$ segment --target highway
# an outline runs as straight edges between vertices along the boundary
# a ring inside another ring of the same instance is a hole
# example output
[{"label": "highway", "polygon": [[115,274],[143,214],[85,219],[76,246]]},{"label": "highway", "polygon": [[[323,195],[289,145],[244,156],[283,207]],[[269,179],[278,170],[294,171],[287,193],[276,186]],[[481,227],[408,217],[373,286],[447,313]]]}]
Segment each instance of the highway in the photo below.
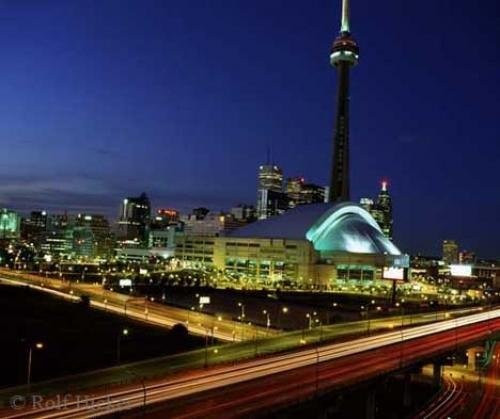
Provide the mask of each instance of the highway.
[{"label": "highway", "polygon": [[[127,316],[135,320],[164,327],[171,327],[176,324],[181,323],[185,325],[190,333],[201,336],[213,337],[224,342],[238,342],[278,336],[281,332],[275,329],[256,326],[198,312],[149,301],[144,298],[135,298],[119,293],[105,290],[99,285],[62,281],[8,270],[0,268],[0,281],[12,285],[27,285],[34,289],[45,292],[73,301],[79,301],[79,295],[88,295],[90,299],[90,305],[94,308],[108,311],[118,315]],[[307,330],[301,331],[302,336],[308,343],[360,333],[372,333],[378,331],[427,323],[481,311],[483,308],[474,307],[449,311],[404,315],[399,314],[360,321],[315,327],[312,331]],[[276,350],[283,350],[297,345],[297,337],[290,332],[287,339],[280,341],[279,345],[270,345]]]},{"label": "highway", "polygon": [[50,279],[28,274],[19,274],[1,269],[0,273],[2,282],[12,285],[27,285],[36,290],[49,293],[73,301],[80,301],[80,295],[88,295],[92,307],[128,317],[138,321],[165,327],[170,327],[180,323],[184,324],[192,334],[203,336],[213,337],[221,341],[230,342],[236,342],[275,335],[280,333],[274,329],[270,329],[209,315],[202,313],[170,306],[157,302],[150,301],[145,298],[136,298],[104,289],[99,285],[63,281],[55,279]]},{"label": "highway", "polygon": [[500,344],[495,344],[494,355],[490,364],[484,385],[484,391],[482,397],[476,410],[474,416],[475,419],[490,418],[498,418],[500,414]]},{"label": "highway", "polygon": [[[252,335],[243,324],[241,331],[246,334],[235,336],[235,344],[214,345],[209,343],[209,347],[172,356],[166,356],[130,364],[124,364],[100,370],[91,371],[72,376],[56,378],[47,382],[33,383],[30,390],[34,392],[55,394],[69,392],[80,392],[98,386],[112,386],[121,385],[136,377],[141,377],[146,381],[158,376],[165,378],[184,371],[203,368],[209,366],[239,362],[243,360],[296,349],[307,345],[345,340],[389,330],[396,330],[402,326],[406,327],[433,322],[479,312],[484,309],[480,307],[441,312],[385,317],[360,321],[322,326],[276,335],[269,331],[269,337],[249,340]],[[68,283],[58,290],[16,278],[15,280],[4,278],[4,282],[14,285],[23,286],[27,284],[36,289],[73,301],[80,301],[79,297],[68,292]],[[129,297],[125,295],[114,293],[119,301],[116,305],[104,304],[101,296],[103,292],[101,288],[95,300],[90,303],[96,308],[110,311],[113,306],[115,314],[124,315],[124,303]],[[128,315],[140,321],[146,322],[144,311],[144,299],[134,299],[127,304]],[[162,316],[168,307],[158,303],[162,310],[159,315],[152,308],[156,304],[148,304],[148,321],[157,321],[157,324],[168,327],[169,321]],[[21,387],[6,389],[0,393],[4,398],[11,394],[26,393],[26,388]],[[196,327],[195,321],[190,317],[191,331]],[[196,320],[196,313],[180,310],[185,315],[194,315]],[[210,322],[218,324],[213,316],[207,316]],[[85,285],[96,292],[96,285]],[[106,297],[113,293],[106,292]],[[219,330],[215,330],[216,337]],[[35,277],[39,281],[41,277]]]},{"label": "highway", "polygon": [[351,341],[303,349],[292,353],[273,356],[207,370],[194,371],[182,376],[166,378],[126,387],[119,391],[105,392],[97,396],[90,396],[84,405],[80,402],[70,401],[61,408],[49,406],[31,410],[14,411],[9,409],[0,412],[2,417],[15,418],[33,417],[42,418],[79,418],[105,415],[134,408],[140,408],[144,405],[160,404],[162,415],[169,417],[218,417],[223,412],[231,412],[231,416],[238,417],[253,411],[271,407],[309,396],[328,387],[344,386],[400,368],[416,360],[438,354],[462,344],[483,338],[500,327],[500,308],[489,311],[427,325],[361,338]]},{"label": "highway", "polygon": [[427,407],[414,417],[414,419],[446,419],[453,416],[454,412],[460,409],[464,403],[466,398],[466,394],[464,390],[464,386],[462,382],[454,378],[452,374],[444,374],[442,378],[442,389],[436,398]]}]

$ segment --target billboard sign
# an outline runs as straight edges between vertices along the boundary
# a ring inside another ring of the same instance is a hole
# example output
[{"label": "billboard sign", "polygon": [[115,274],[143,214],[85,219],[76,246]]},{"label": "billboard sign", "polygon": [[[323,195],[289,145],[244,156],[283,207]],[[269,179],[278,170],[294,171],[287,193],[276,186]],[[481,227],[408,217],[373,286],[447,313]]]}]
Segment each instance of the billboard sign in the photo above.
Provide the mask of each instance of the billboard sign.
[{"label": "billboard sign", "polygon": [[404,268],[392,267],[385,267],[383,270],[383,279],[398,280],[404,280],[405,276],[404,272]]},{"label": "billboard sign", "polygon": [[450,265],[450,272],[452,276],[461,277],[471,277],[472,275],[472,265],[461,265],[455,264],[457,265]]}]

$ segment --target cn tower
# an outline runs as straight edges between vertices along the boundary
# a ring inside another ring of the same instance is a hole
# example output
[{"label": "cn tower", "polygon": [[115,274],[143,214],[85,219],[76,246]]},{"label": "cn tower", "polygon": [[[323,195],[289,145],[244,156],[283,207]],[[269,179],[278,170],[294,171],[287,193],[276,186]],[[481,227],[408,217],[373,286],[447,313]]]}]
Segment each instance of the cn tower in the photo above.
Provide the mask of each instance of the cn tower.
[{"label": "cn tower", "polygon": [[338,73],[337,94],[337,102],[333,146],[332,169],[331,174],[329,200],[331,202],[350,201],[349,168],[349,83],[350,68],[358,64],[359,56],[359,48],[350,31],[350,9],[349,0],[343,0],[342,5],[342,13],[340,34],[335,40],[332,47],[330,58],[331,65],[335,67]]}]

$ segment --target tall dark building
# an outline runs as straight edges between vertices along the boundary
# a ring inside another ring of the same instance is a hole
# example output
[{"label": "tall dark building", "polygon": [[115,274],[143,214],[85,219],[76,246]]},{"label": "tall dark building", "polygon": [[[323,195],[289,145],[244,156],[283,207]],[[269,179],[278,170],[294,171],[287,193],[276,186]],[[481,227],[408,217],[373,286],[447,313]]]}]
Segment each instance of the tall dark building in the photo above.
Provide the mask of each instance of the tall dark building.
[{"label": "tall dark building", "polygon": [[32,211],[28,218],[23,218],[21,222],[21,237],[25,240],[34,243],[38,244],[42,240],[45,233],[47,229],[48,220],[47,211]]},{"label": "tall dark building", "polygon": [[388,182],[384,180],[381,183],[381,189],[375,201],[369,198],[361,198],[360,205],[371,214],[374,219],[376,220],[384,234],[387,237],[392,241],[393,237],[393,223],[392,200],[388,190]]},{"label": "tall dark building", "polygon": [[257,203],[256,208],[258,218],[263,219],[283,213],[288,207],[287,196],[283,191],[283,173],[282,169],[275,165],[266,164],[259,167],[258,178]]},{"label": "tall dark building", "polygon": [[349,0],[343,0],[342,7],[342,17],[340,34],[334,41],[330,57],[330,64],[336,68],[338,73],[337,94],[337,102],[333,148],[332,166],[329,197],[329,202],[350,201],[349,168],[349,83],[350,68],[358,63],[359,57],[359,48],[355,40],[350,33],[349,12]]},{"label": "tall dark building", "polygon": [[392,241],[393,237],[393,225],[392,204],[392,200],[388,190],[388,182],[384,180],[381,183],[381,189],[377,197],[376,206],[382,213],[382,218],[380,222],[378,219],[381,228],[384,234]]},{"label": "tall dark building", "polygon": [[144,242],[147,240],[147,236],[151,215],[151,207],[149,199],[145,193],[143,193],[138,197],[131,197],[124,199],[121,207],[119,220],[118,221],[118,237],[122,240],[131,240],[139,242]]}]

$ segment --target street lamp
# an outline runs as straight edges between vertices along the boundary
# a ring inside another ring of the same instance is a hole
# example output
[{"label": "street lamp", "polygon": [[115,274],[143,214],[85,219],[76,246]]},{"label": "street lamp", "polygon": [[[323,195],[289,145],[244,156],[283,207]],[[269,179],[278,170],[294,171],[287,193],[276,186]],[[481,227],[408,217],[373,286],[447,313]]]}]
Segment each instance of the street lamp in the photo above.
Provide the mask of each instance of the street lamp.
[{"label": "street lamp", "polygon": [[142,376],[140,376],[133,371],[129,370],[126,370],[126,372],[127,372],[133,376],[141,381],[141,385],[143,390],[143,409],[147,408],[146,407],[146,399],[147,395],[146,390],[145,378]]},{"label": "street lamp", "polygon": [[29,346],[28,355],[27,378],[27,384],[30,385],[31,381],[32,358],[33,349],[35,349],[40,350],[44,348],[44,344],[41,342],[37,342],[34,346],[34,347],[31,345]]},{"label": "street lamp", "polygon": [[245,316],[245,305],[243,303],[239,302],[238,301],[238,305],[241,309],[241,315],[240,315],[242,320],[244,320]]},{"label": "street lamp", "polygon": [[127,328],[125,328],[118,334],[117,339],[117,361],[118,365],[120,363],[121,355],[121,343],[122,337],[124,337],[128,336],[129,332]]},{"label": "street lamp", "polygon": [[309,312],[308,314],[307,312],[306,316],[308,323],[308,327],[310,331],[312,328],[312,318]]},{"label": "street lamp", "polygon": [[270,315],[268,311],[267,310],[263,310],[262,312],[266,317],[266,337],[268,334],[270,325],[271,325],[270,319]]},{"label": "street lamp", "polygon": [[281,314],[287,314],[289,310],[288,307],[284,306],[284,308],[283,306],[279,312],[278,311],[277,320],[278,328],[282,329],[282,323]]},{"label": "street lamp", "polygon": [[362,305],[361,307],[362,313],[362,314],[365,313],[367,325],[367,334],[370,334],[370,324],[369,309],[369,305],[366,306],[366,307]]},{"label": "street lamp", "polygon": [[[205,351],[204,368],[207,368],[208,366],[208,351],[209,333],[209,328],[205,327]],[[213,329],[212,331],[212,337],[213,335]]]}]

